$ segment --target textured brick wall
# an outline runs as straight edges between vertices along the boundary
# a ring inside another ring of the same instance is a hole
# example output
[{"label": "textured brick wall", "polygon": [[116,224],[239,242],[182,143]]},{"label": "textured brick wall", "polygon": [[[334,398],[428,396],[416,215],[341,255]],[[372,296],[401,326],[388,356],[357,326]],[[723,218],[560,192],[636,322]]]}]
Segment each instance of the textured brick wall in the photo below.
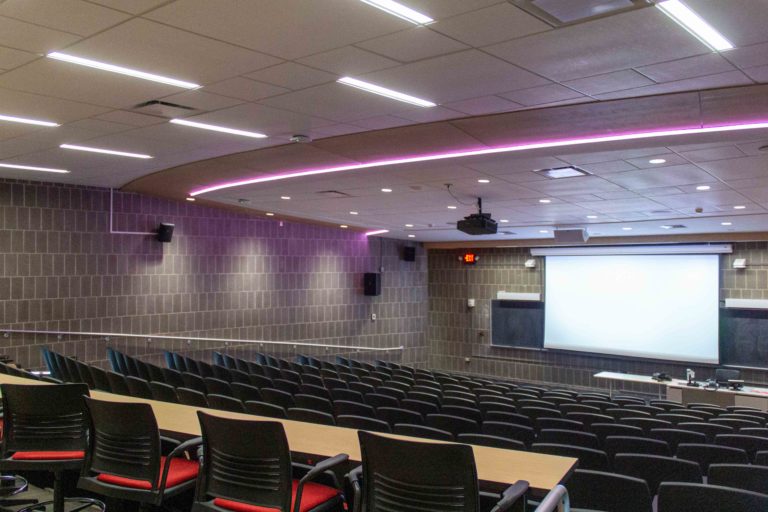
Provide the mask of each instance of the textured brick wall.
[{"label": "textured brick wall", "polygon": [[[378,347],[404,345],[403,361],[414,364],[426,363],[427,282],[425,250],[419,245],[416,262],[403,262],[399,256],[402,242],[372,238],[344,230],[240,215],[187,203],[179,203],[131,194],[115,193],[115,231],[152,231],[162,221],[176,223],[172,244],[162,244],[147,236],[109,234],[109,191],[97,188],[0,180],[0,328],[153,334],[325,343]],[[28,367],[40,366],[38,344],[44,343],[89,361],[103,361],[105,341],[93,338],[81,340],[44,336],[15,335],[0,339],[0,351]],[[151,355],[163,348],[194,350],[203,346],[182,341],[167,343],[113,339],[108,343],[133,353]],[[385,267],[381,297],[363,296],[362,273],[376,271],[381,266]],[[327,351],[288,347],[281,348],[284,355],[305,351],[326,356]],[[280,346],[252,347],[274,353]],[[378,321],[370,321],[370,313],[377,313]]]},{"label": "textured brick wall", "polygon": [[[483,374],[536,382],[553,382],[582,387],[605,387],[604,383],[592,378],[593,373],[605,370],[649,375],[654,372],[662,371],[681,376],[690,365],[673,363],[663,364],[645,361],[560,352],[491,347],[489,337],[490,315],[490,303],[498,291],[542,293],[542,260],[535,269],[524,269],[525,260],[531,258],[529,249],[479,249],[480,260],[475,267],[463,266],[457,259],[458,252],[451,250],[429,250],[429,333],[430,365],[438,369]],[[734,243],[734,254],[721,256],[721,298],[768,298],[768,243]],[[741,373],[745,379],[752,382],[768,384],[768,371],[745,370]],[[735,271],[731,266],[733,258],[747,258],[749,268]],[[698,376],[708,376],[712,374],[711,368],[695,367]],[[655,392],[654,387],[630,386],[633,391]],[[476,308],[469,309],[466,302],[467,298],[476,298]]]}]

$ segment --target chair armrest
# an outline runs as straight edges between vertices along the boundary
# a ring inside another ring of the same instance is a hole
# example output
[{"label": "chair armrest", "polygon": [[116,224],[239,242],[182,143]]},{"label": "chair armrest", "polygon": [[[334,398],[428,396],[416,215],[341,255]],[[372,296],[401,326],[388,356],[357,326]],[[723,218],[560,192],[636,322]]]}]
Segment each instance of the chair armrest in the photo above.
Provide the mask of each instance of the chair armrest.
[{"label": "chair armrest", "polygon": [[191,449],[202,445],[203,440],[202,437],[196,437],[180,444],[167,455],[160,476],[160,482],[158,487],[160,499],[162,498],[166,485],[169,470],[172,458],[173,458]]},{"label": "chair armrest", "polygon": [[491,511],[492,512],[508,512],[515,504],[528,490],[529,486],[529,482],[522,480],[520,480],[505,490],[502,494],[501,499]]},{"label": "chair armrest", "polygon": [[315,478],[329,470],[347,462],[350,457],[346,454],[339,454],[335,456],[324,460],[315,465],[299,482],[297,486],[294,507],[294,512],[300,512],[301,498],[304,485]]},{"label": "chair armrest", "polygon": [[359,466],[348,473],[347,478],[353,491],[353,505],[352,512],[360,512],[362,505],[362,495],[361,482],[363,470],[362,466]]}]

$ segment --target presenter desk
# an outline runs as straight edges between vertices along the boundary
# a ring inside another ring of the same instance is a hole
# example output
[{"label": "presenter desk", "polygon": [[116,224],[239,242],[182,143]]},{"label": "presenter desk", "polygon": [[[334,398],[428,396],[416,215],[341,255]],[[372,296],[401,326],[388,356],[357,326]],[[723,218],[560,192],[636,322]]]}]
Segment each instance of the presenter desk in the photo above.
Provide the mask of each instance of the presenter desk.
[{"label": "presenter desk", "polygon": [[[351,460],[359,462],[361,458],[357,430],[339,427],[329,426],[209,409],[205,409],[184,405],[138,398],[92,390],[91,396],[98,399],[111,401],[148,403],[152,406],[159,428],[165,433],[187,437],[202,435],[196,411],[201,410],[222,417],[250,420],[274,421],[283,423],[291,450],[297,454],[318,457],[330,457],[340,453],[347,453]],[[528,481],[532,496],[542,497],[557,485],[566,481],[576,466],[577,459],[529,452],[500,449],[473,445],[478,477],[488,490],[500,491],[519,480]],[[0,374],[0,383],[17,384],[47,384],[40,381]],[[420,442],[441,442],[386,434],[391,437]]]}]

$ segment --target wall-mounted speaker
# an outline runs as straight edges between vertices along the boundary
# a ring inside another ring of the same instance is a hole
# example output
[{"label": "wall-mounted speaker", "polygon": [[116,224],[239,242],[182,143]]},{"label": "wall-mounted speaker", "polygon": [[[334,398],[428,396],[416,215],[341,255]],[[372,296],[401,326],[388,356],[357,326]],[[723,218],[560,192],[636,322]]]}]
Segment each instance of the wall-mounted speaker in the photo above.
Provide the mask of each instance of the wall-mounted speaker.
[{"label": "wall-mounted speaker", "polygon": [[379,296],[381,293],[381,273],[365,273],[363,281],[364,295],[369,296]]},{"label": "wall-mounted speaker", "polygon": [[157,231],[157,241],[165,243],[169,243],[171,242],[174,229],[175,225],[168,223],[160,223],[159,227]]},{"label": "wall-mounted speaker", "polygon": [[581,228],[577,229],[554,229],[554,238],[556,243],[585,243],[589,240],[589,235],[586,229]]},{"label": "wall-mounted speaker", "polygon": [[403,247],[403,250],[402,257],[404,261],[413,262],[416,260],[416,247],[406,246],[407,247]]}]

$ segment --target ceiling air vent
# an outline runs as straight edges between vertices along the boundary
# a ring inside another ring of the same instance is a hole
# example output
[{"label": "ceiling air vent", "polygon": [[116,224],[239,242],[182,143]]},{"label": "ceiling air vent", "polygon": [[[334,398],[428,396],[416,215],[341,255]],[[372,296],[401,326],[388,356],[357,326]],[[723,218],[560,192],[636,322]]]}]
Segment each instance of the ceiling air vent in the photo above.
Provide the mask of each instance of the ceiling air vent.
[{"label": "ceiling air vent", "polygon": [[630,10],[650,6],[647,0],[517,0],[511,0],[513,4],[533,15],[554,26],[559,26],[586,21],[597,18],[611,15]]},{"label": "ceiling air vent", "polygon": [[315,193],[325,198],[347,198],[352,196],[346,193],[334,190],[327,190],[323,191],[319,191]]},{"label": "ceiling air vent", "polygon": [[576,166],[565,166],[567,167],[552,168],[535,170],[534,172],[545,176],[551,179],[569,178],[590,175],[590,173]]},{"label": "ceiling air vent", "polygon": [[153,100],[135,105],[132,109],[133,112],[172,119],[174,118],[185,117],[201,111],[192,107],[159,100]]}]

